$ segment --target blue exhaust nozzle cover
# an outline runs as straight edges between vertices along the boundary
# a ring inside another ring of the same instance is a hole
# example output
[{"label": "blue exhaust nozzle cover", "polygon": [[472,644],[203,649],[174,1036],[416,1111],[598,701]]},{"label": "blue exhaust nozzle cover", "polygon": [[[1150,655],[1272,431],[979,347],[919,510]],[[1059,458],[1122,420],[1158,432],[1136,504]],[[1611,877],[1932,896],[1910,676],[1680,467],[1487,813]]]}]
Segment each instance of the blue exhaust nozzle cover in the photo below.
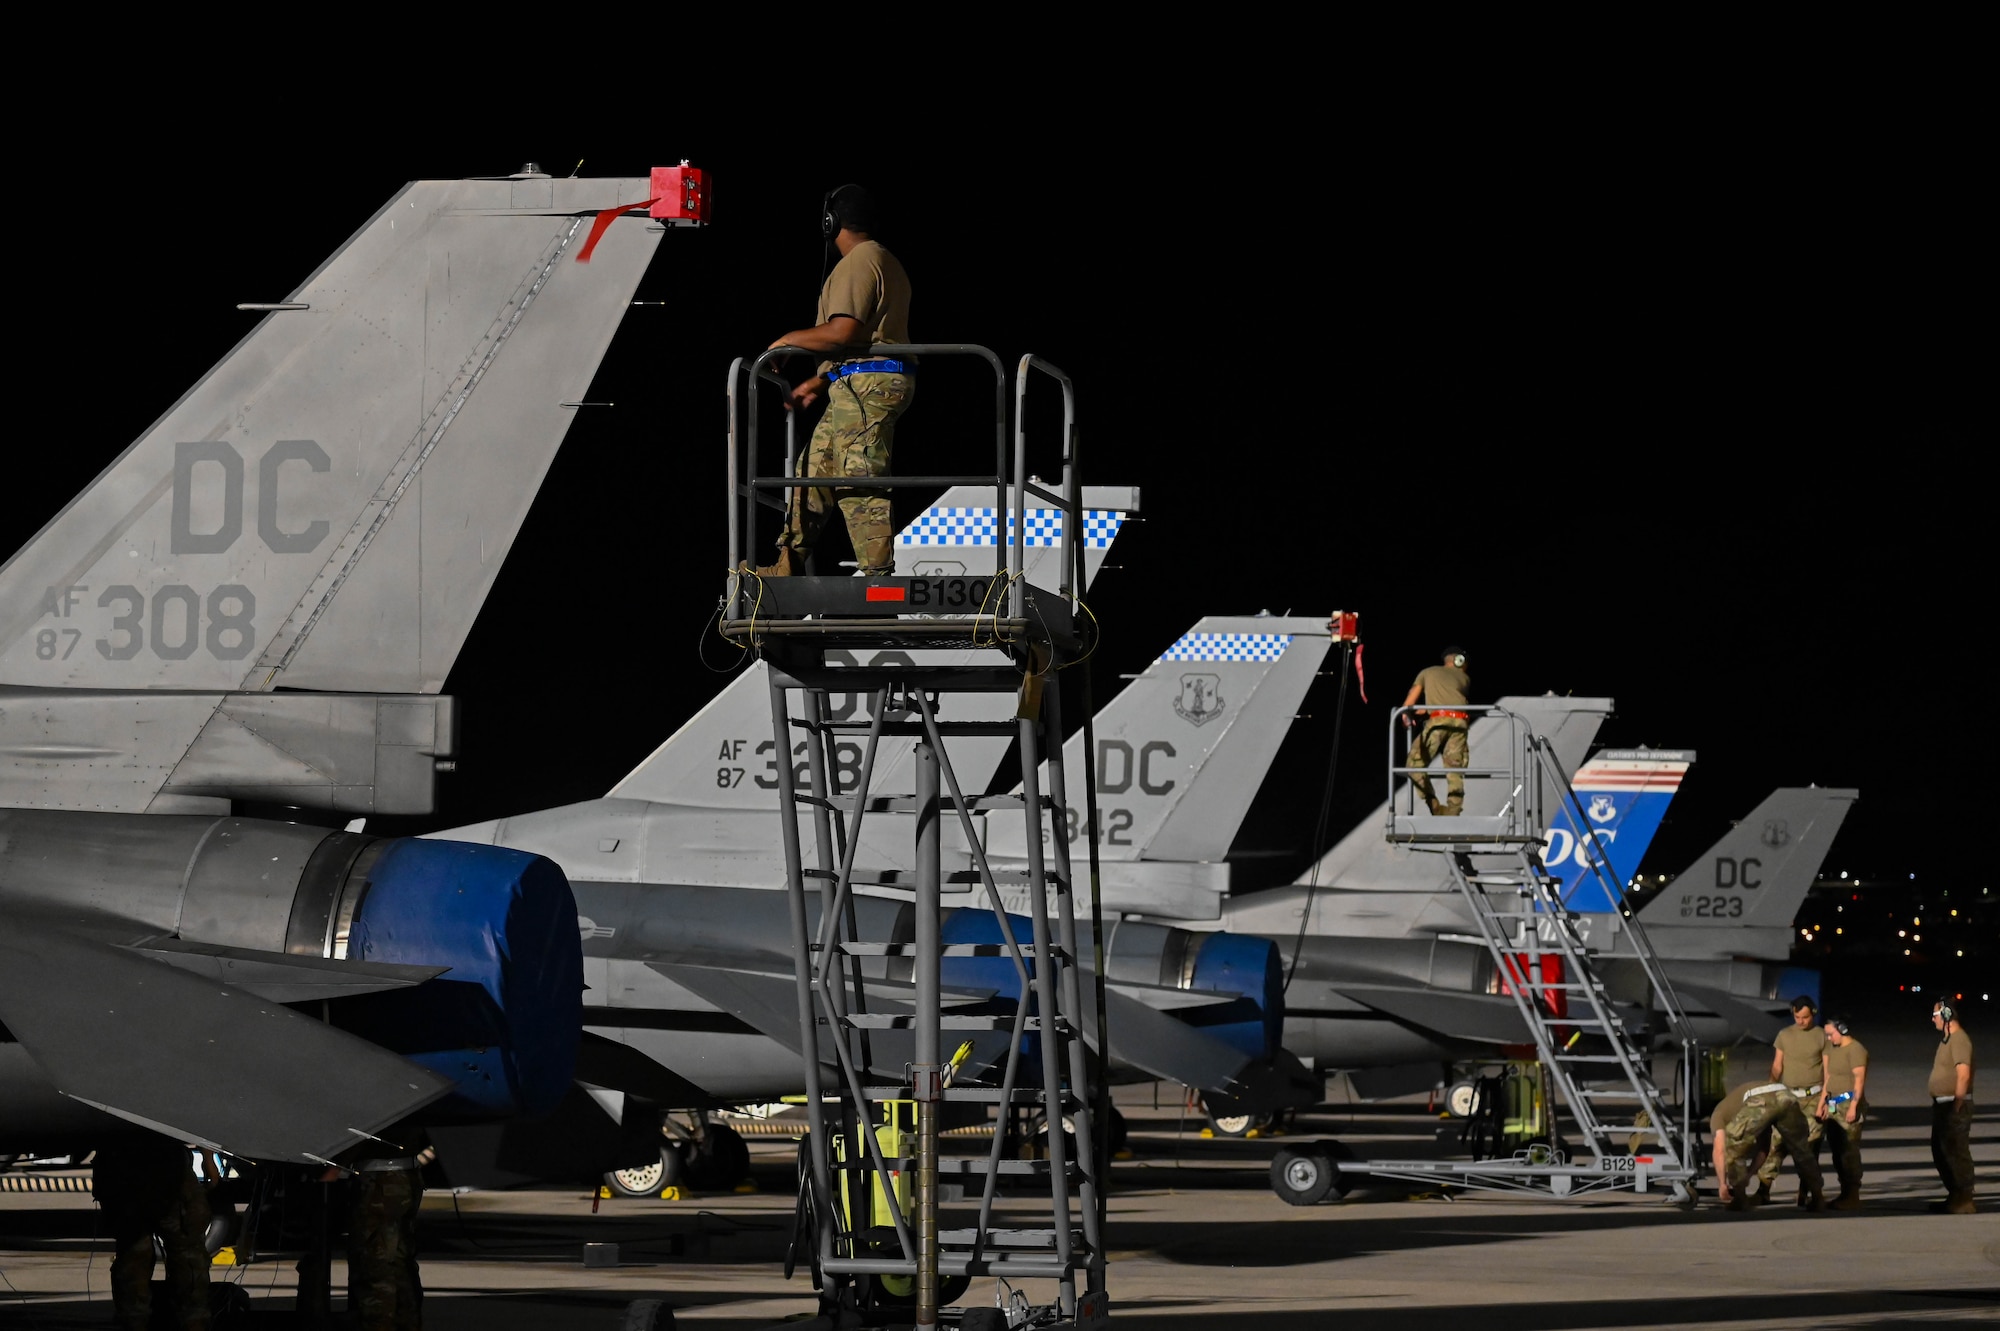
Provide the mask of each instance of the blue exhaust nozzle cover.
[{"label": "blue exhaust nozzle cover", "polygon": [[493,1113],[547,1114],[560,1102],[572,1083],[581,1030],[583,977],[575,901],[564,871],[548,858],[505,848],[444,840],[402,838],[389,842],[373,865],[349,935],[348,956],[363,960],[450,967],[446,973],[411,990],[369,997],[364,1033],[455,1082],[457,1108]]}]

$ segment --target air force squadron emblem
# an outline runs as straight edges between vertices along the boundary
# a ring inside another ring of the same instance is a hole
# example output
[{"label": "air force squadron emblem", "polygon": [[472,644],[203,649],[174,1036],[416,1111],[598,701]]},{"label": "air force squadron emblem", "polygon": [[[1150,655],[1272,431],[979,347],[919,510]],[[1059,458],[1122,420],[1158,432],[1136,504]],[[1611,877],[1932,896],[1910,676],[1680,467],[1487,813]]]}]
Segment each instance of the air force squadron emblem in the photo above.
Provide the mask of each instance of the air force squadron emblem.
[{"label": "air force squadron emblem", "polygon": [[1191,673],[1180,676],[1180,693],[1172,705],[1176,713],[1191,724],[1199,727],[1222,714],[1226,704],[1219,691],[1220,676],[1208,673]]},{"label": "air force squadron emblem", "polygon": [[1613,800],[1607,795],[1597,795],[1592,800],[1587,810],[1588,817],[1595,822],[1602,823],[1611,821],[1617,813]]},{"label": "air force squadron emblem", "polygon": [[1787,844],[1791,838],[1786,820],[1782,819],[1766,820],[1760,839],[1765,845],[1776,848]]}]

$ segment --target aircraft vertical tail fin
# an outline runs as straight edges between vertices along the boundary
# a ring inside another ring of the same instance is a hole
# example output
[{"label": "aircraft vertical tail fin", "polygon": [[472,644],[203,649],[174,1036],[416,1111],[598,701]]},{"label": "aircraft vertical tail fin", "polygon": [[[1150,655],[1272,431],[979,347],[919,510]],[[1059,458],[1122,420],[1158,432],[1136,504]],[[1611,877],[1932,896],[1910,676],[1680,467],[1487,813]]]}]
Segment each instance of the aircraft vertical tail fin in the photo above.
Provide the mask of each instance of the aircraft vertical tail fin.
[{"label": "aircraft vertical tail fin", "polygon": [[1811,787],[1776,789],[1639,912],[1643,923],[1684,927],[1790,929],[1833,840],[1858,796],[1856,790]]},{"label": "aircraft vertical tail fin", "polygon": [[1614,884],[1629,885],[1695,755],[1691,750],[1638,750],[1602,750],[1576,771],[1570,782],[1582,814],[1582,828],[1566,800],[1556,804],[1541,862],[1559,882],[1563,901],[1575,912],[1609,912],[1619,907],[1590,865],[1600,858]]},{"label": "aircraft vertical tail fin", "polygon": [[647,198],[646,179],[422,181],[407,185],[294,292],[268,312],[233,349],[0,570],[0,683],[31,687],[238,691],[284,688],[407,693],[439,690],[660,239],[640,218],[610,226],[591,265],[566,264],[596,212]]},{"label": "aircraft vertical tail fin", "polygon": [[[285,300],[271,304],[251,332],[0,569],[0,691],[7,693],[0,799],[25,806],[167,811],[247,798],[379,812],[428,812],[433,758],[450,752],[450,717],[438,693],[662,235],[639,215],[608,226],[590,266],[568,263],[597,214],[648,199],[647,179],[418,181],[405,187]],[[377,695],[382,707],[345,707],[342,695]]]},{"label": "aircraft vertical tail fin", "polygon": [[[1101,860],[1222,861],[1331,644],[1324,617],[1206,617],[1199,621],[1098,713],[1095,723]],[[1011,819],[990,822],[988,847],[1000,856],[1024,856],[1023,827]],[[1067,788],[1079,799],[1084,775],[1083,734],[1078,730],[1064,747]]]}]

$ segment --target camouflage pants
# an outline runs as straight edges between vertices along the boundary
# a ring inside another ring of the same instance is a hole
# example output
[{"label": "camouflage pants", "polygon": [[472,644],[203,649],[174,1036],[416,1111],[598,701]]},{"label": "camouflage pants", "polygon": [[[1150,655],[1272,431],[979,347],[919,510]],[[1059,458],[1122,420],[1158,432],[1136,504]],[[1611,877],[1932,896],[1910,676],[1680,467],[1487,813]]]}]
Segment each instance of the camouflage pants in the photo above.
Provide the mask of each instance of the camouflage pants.
[{"label": "camouflage pants", "polygon": [[161,1196],[133,1196],[106,1208],[111,1211],[115,1251],[110,1274],[117,1325],[130,1331],[143,1331],[151,1325],[152,1278],[155,1262],[154,1237],[157,1232],[165,1256],[166,1283],[177,1326],[189,1331],[210,1327],[208,1292],[210,1262],[204,1235],[212,1216],[204,1187],[188,1165],[187,1152],[179,1152],[182,1165],[177,1191]]},{"label": "camouflage pants", "polygon": [[1855,1120],[1850,1123],[1844,1117],[1846,1106],[1832,1108],[1824,1122],[1824,1134],[1844,1194],[1858,1191],[1862,1180],[1863,1169],[1860,1146],[1866,1111],[1865,1103],[1857,1109]]},{"label": "camouflage pants", "polygon": [[1747,1185],[1750,1164],[1758,1145],[1768,1132],[1778,1138],[1765,1163],[1777,1157],[1778,1147],[1790,1149],[1802,1181],[1812,1193],[1821,1190],[1823,1180],[1814,1149],[1809,1142],[1810,1129],[1807,1116],[1789,1091],[1773,1091],[1748,1097],[1743,1107],[1724,1126],[1726,1182],[1731,1193],[1741,1198]]},{"label": "camouflage pants", "polygon": [[[1465,723],[1455,720],[1428,719],[1413,741],[1405,765],[1412,768],[1425,767],[1442,755],[1444,767],[1463,769],[1469,764],[1469,732]],[[1411,775],[1411,781],[1420,797],[1437,812],[1454,816],[1462,813],[1464,801],[1464,777],[1453,773],[1447,775],[1448,798],[1444,808],[1437,809],[1429,776],[1420,773]]]},{"label": "camouflage pants", "polygon": [[[828,405],[800,462],[805,477],[880,477],[890,473],[894,425],[914,398],[914,380],[907,374],[863,373],[846,376],[828,385]],[[816,539],[835,501],[845,518],[858,567],[862,573],[887,573],[894,567],[894,529],[889,498],[886,492],[812,488],[794,491],[780,545],[803,553]]]},{"label": "camouflage pants", "polygon": [[1969,1099],[1956,1102],[1934,1102],[1930,1143],[1933,1161],[1949,1196],[1970,1198],[1974,1192],[1974,1168],[1970,1150],[1970,1131],[1973,1115],[1973,1102]]},{"label": "camouflage pants", "polygon": [[350,1318],[357,1331],[416,1331],[421,1325],[422,1290],[418,1270],[415,1230],[423,1192],[421,1174],[413,1169],[366,1171],[357,1175],[353,1186],[347,1250],[349,1272],[348,1291]]},{"label": "camouflage pants", "polygon": [[[1789,1154],[1796,1154],[1785,1141],[1781,1140],[1770,1150],[1757,1173],[1763,1189],[1768,1195],[1777,1178],[1784,1159]],[[1806,1142],[1815,1165],[1819,1157],[1826,1122],[1809,1112],[1805,1111]],[[1798,1100],[1801,1110],[1806,1111],[1809,1101]]]}]

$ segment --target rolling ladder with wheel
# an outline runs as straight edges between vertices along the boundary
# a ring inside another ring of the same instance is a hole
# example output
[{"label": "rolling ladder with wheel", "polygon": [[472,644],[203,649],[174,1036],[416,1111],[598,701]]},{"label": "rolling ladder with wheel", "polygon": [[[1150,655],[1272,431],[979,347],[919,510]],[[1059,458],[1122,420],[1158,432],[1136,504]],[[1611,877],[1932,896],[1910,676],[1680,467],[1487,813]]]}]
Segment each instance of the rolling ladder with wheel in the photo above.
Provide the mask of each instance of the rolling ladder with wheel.
[{"label": "rolling ladder with wheel", "polygon": [[[1060,589],[1032,586],[1024,577],[1025,510],[1036,499],[1057,511],[1068,534],[1085,530],[1075,452],[1073,385],[1060,370],[1030,355],[1016,369],[1013,437],[1007,436],[1005,367],[984,347],[876,347],[884,357],[980,357],[995,373],[995,471],[978,477],[798,479],[791,446],[784,475],[760,478],[755,468],[754,389],[779,347],[747,367],[753,405],[748,444],[737,438],[736,388],[746,366],[731,368],[731,568],[741,568],[760,507],[799,487],[991,486],[995,495],[993,570],[952,577],[733,577],[720,624],[723,635],[755,651],[769,668],[774,741],[781,755],[803,743],[803,776],[781,760],[777,772],[809,1132],[801,1151],[800,1232],[820,1295],[820,1324],[1011,1325],[1089,1328],[1105,1321],[1105,1262],[1095,1153],[1072,1144],[1093,1142],[1092,1069],[1084,997],[1065,810],[1076,793],[1064,790],[1060,689],[1043,684],[1052,670],[1085,654],[1072,588],[1082,585],[1082,539],[1068,540]],[[1061,384],[1066,422],[1060,495],[1027,478],[1022,411],[1033,373]],[[953,741],[1001,739],[1016,746],[1022,789],[999,796],[963,790],[952,762]],[[992,1108],[1001,1121],[984,1156],[940,1157],[937,1140],[947,1112]],[[942,893],[967,887],[992,911],[997,942],[945,944]],[[996,874],[973,815],[1025,819],[1026,868]],[[994,1309],[945,1310],[972,1277],[996,1276],[1017,1292],[1011,1320]],[[878,752],[890,737],[913,744],[913,790],[877,790]],[[1046,1159],[1005,1158],[1011,1117],[1038,1113],[1049,1126]],[[1001,1177],[1039,1194],[1029,1226],[995,1220]],[[946,958],[1004,969],[1013,985],[946,986]],[[870,928],[856,898],[909,894],[893,929]],[[895,867],[867,865],[887,842],[878,825],[899,818],[909,830]],[[941,1215],[942,1182],[962,1181],[971,1214],[947,1227]],[[1054,1296],[1038,1304],[1025,1297],[1030,1281],[1053,1282]],[[859,762],[836,763],[835,743],[860,741]],[[1003,887],[1026,901],[1026,921],[1003,908]],[[866,719],[836,705],[834,694],[862,699]],[[902,1131],[900,1112],[914,1107],[914,1131]]]},{"label": "rolling ladder with wheel", "polygon": [[[1623,1188],[1643,1193],[1662,1187],[1675,1201],[1691,1205],[1701,1164],[1693,1119],[1698,1051],[1690,1022],[1636,916],[1621,905],[1607,945],[1588,942],[1581,917],[1563,903],[1559,883],[1538,862],[1548,827],[1546,803],[1553,801],[1577,829],[1591,828],[1551,746],[1521,718],[1497,706],[1473,708],[1507,731],[1507,766],[1464,770],[1467,780],[1504,780],[1507,796],[1498,813],[1449,816],[1416,812],[1413,786],[1397,792],[1394,781],[1425,770],[1400,765],[1396,747],[1404,707],[1391,720],[1389,840],[1410,850],[1440,854],[1521,1017],[1545,1073],[1574,1123],[1574,1137],[1516,1152],[1512,1158],[1470,1162],[1380,1161],[1340,1165],[1344,1172],[1500,1191],[1540,1191],[1563,1197]],[[1676,1094],[1670,1099],[1652,1076],[1653,1014],[1681,1047]],[[1646,980],[1645,1002],[1617,1002],[1599,963],[1611,957],[1637,963]],[[1627,894],[1601,855],[1580,856],[1612,903],[1624,903]]]}]

